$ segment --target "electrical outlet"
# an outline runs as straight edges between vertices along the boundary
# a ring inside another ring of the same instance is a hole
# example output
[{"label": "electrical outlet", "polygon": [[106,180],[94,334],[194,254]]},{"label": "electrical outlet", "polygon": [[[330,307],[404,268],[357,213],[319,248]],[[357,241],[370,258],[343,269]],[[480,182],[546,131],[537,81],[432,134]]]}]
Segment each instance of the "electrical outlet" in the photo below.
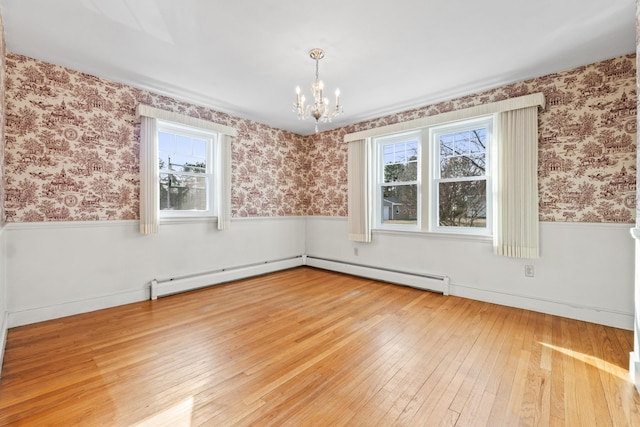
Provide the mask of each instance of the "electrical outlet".
[{"label": "electrical outlet", "polygon": [[354,246],[353,251],[354,256],[358,256],[358,249],[359,248],[355,247]]},{"label": "electrical outlet", "polygon": [[525,265],[525,277],[534,277],[534,266],[532,265]]}]

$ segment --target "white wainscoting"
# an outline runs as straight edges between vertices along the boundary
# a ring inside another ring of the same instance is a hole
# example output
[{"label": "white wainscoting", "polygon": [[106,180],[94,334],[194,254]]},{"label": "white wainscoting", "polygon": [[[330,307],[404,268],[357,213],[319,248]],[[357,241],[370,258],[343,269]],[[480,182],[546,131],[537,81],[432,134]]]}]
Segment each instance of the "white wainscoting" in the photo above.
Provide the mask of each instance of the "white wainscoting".
[{"label": "white wainscoting", "polygon": [[630,360],[629,369],[631,379],[635,385],[636,389],[640,392],[640,227],[634,227],[630,230],[635,243],[635,263],[636,267],[635,274],[635,279],[634,283],[635,287],[634,303],[635,309],[634,334],[634,348],[630,355]]},{"label": "white wainscoting", "polygon": [[234,219],[229,230],[218,231],[214,222],[175,221],[161,224],[159,233],[155,235],[143,235],[138,232],[138,221],[121,221],[9,224],[6,231],[6,270],[8,326],[12,327],[149,299],[151,280],[155,278],[185,276],[198,272],[209,271],[299,256],[304,253],[305,237],[305,217],[300,217]]},{"label": "white wainscoting", "polygon": [[0,377],[1,375],[1,368],[3,363],[3,359],[9,325],[8,320],[7,301],[5,265],[5,232],[6,226],[0,226]]},{"label": "white wainscoting", "polygon": [[[347,240],[347,218],[323,217],[307,217],[306,255],[346,262],[451,277],[450,292],[453,295],[532,310],[627,329],[634,329],[634,243],[629,233],[629,224],[541,223],[541,257],[535,261],[503,257],[493,254],[491,241],[485,238],[465,238],[441,235],[383,232],[373,231],[372,243],[355,243]],[[534,266],[534,278],[524,277],[525,264]]]},{"label": "white wainscoting", "polygon": [[[439,235],[375,232],[371,243],[354,243],[346,239],[347,218],[316,217],[234,219],[229,230],[217,231],[214,223],[200,222],[162,223],[160,234],[144,236],[138,233],[138,221],[109,221],[77,223],[8,224],[3,231],[5,274],[0,280],[6,287],[7,326],[12,327],[148,299],[150,281],[155,278],[177,277],[305,255],[340,262],[450,278],[450,294],[533,310],[633,330],[634,308],[634,244],[627,225],[601,224],[541,223],[541,259],[525,260],[501,257],[493,254],[490,240],[480,238],[460,238]],[[524,277],[524,265],[534,265],[535,278]]]}]

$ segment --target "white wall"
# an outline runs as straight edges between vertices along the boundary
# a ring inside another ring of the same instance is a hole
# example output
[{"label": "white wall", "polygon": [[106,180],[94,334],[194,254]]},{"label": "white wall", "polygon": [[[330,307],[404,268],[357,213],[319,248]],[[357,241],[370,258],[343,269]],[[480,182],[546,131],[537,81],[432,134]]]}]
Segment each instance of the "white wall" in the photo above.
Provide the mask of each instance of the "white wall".
[{"label": "white wall", "polygon": [[6,290],[5,267],[5,231],[6,227],[0,225],[0,375],[2,365],[8,328],[7,294]]},{"label": "white wall", "polygon": [[149,282],[154,278],[159,280],[299,256],[304,253],[305,217],[234,219],[229,230],[218,231],[214,223],[195,222],[183,223],[161,223],[159,235],[143,235],[138,233],[138,221],[107,221],[80,223],[41,223],[9,224],[6,228],[6,276],[8,298],[9,326],[11,327],[143,300],[149,298]]},{"label": "white wall", "polygon": [[[541,223],[541,258],[536,260],[513,259],[494,255],[490,241],[484,239],[374,232],[372,244],[350,242],[346,238],[347,218],[312,217],[234,219],[230,230],[218,231],[212,223],[162,224],[159,235],[144,236],[138,233],[138,221],[111,221],[79,223],[8,224],[4,232],[9,322],[10,327],[147,299],[149,281],[295,257],[303,254],[328,259],[415,272],[448,275],[451,279],[451,294],[630,329],[634,326],[634,244],[629,232],[630,225],[565,223]],[[535,266],[535,278],[526,278],[523,272],[526,264]]]},{"label": "white wall", "polygon": [[[451,294],[486,301],[629,329],[633,329],[634,309],[634,243],[629,231],[630,225],[570,223],[540,223],[541,257],[535,260],[525,260],[502,257],[493,254],[491,241],[485,239],[403,233],[374,232],[372,243],[355,243],[347,240],[347,221],[343,218],[311,217],[307,219],[307,232],[306,254],[312,256],[367,265],[405,270],[412,272],[448,275],[451,280]],[[531,278],[524,277],[525,264],[533,265],[535,276]],[[358,255],[353,254],[356,247]]]},{"label": "white wall", "polygon": [[635,227],[632,232],[635,239],[635,295],[634,300],[635,308],[634,331],[634,350],[630,354],[630,364],[629,366],[630,376],[635,385],[639,393],[640,391],[640,227]]}]

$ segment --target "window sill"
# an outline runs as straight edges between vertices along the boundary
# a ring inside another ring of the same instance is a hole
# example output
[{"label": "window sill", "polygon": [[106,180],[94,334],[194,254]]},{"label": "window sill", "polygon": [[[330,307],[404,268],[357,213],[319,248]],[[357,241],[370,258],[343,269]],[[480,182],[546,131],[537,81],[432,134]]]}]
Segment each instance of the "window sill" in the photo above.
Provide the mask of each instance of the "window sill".
[{"label": "window sill", "polygon": [[170,225],[176,224],[195,223],[217,223],[218,219],[217,217],[198,217],[194,216],[190,217],[181,217],[176,216],[172,217],[160,217],[160,223]]},{"label": "window sill", "polygon": [[413,236],[419,238],[451,240],[461,240],[474,241],[487,242],[491,243],[493,241],[493,237],[489,235],[465,234],[421,231],[400,230],[380,229],[373,229],[371,233],[378,234],[398,235],[407,236]]}]

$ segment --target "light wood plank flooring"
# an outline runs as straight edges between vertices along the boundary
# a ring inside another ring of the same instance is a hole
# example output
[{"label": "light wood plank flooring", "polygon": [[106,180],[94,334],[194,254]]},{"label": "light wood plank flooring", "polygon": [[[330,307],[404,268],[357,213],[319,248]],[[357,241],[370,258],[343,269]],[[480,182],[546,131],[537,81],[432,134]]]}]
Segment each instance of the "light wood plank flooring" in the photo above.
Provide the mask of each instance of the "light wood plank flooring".
[{"label": "light wood plank flooring", "polygon": [[627,367],[632,344],[632,332],[538,313],[452,297],[304,267],[179,295],[17,328],[9,331],[0,391],[0,425],[158,426],[303,425],[314,426],[640,426],[640,399],[628,377]]}]

